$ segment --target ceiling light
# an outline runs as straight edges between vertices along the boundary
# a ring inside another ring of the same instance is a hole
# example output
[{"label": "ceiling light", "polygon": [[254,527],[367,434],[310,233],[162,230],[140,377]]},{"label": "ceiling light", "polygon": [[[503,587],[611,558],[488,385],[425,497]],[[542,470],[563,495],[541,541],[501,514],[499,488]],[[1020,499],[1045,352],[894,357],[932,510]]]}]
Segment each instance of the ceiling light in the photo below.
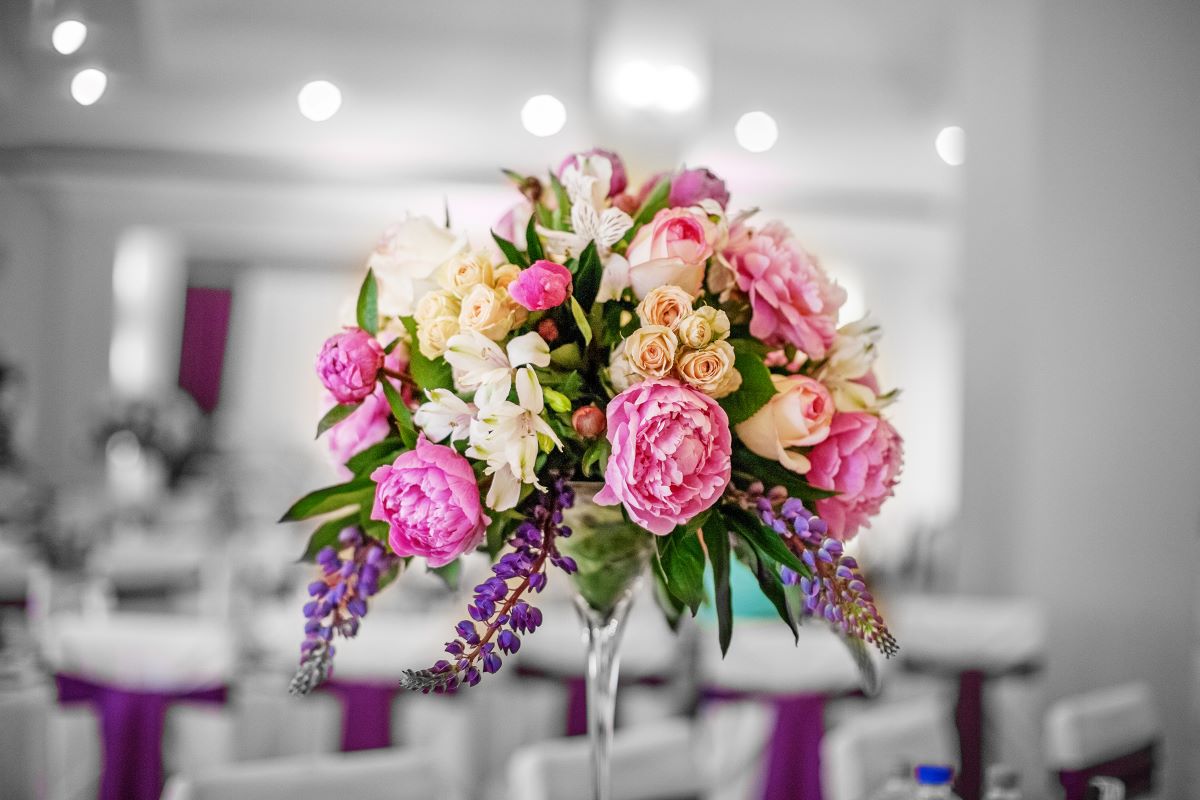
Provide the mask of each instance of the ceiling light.
[{"label": "ceiling light", "polygon": [[323,80],[317,80],[305,84],[298,93],[297,100],[299,109],[302,115],[311,121],[318,122],[326,121],[336,114],[342,103],[342,95],[340,89],[333,83]]},{"label": "ceiling light", "polygon": [[107,84],[107,75],[99,69],[89,68],[78,72],[72,80],[70,88],[72,97],[81,105],[89,106],[97,102],[105,92]]},{"label": "ceiling light", "polygon": [[68,55],[75,53],[83,44],[87,37],[88,29],[86,25],[78,20],[64,20],[55,26],[51,35],[51,43],[55,50],[61,54]]},{"label": "ceiling light", "polygon": [[566,118],[566,109],[562,102],[551,95],[544,94],[528,98],[521,111],[522,124],[529,133],[539,137],[546,137],[551,136],[559,132],[565,124]]},{"label": "ceiling light", "polygon": [[668,112],[677,113],[685,111],[695,105],[701,99],[702,87],[699,77],[693,71],[682,65],[676,64],[664,68],[658,73],[657,100],[659,107]]},{"label": "ceiling light", "polygon": [[938,134],[935,140],[935,148],[937,153],[946,164],[957,167],[965,162],[965,131],[961,127],[951,126],[942,129]]},{"label": "ceiling light", "polygon": [[742,115],[735,127],[735,136],[739,144],[748,151],[754,153],[766,152],[774,146],[778,137],[778,127],[775,120],[767,113],[760,111],[753,111]]}]

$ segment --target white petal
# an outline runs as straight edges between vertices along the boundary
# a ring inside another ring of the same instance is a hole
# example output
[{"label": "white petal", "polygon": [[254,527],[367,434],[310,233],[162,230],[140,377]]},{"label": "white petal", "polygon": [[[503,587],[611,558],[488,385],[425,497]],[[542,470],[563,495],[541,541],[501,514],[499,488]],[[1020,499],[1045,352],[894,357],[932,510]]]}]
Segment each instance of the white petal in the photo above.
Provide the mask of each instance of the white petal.
[{"label": "white petal", "polygon": [[622,255],[614,253],[606,259],[603,270],[600,285],[595,301],[601,303],[619,299],[623,291],[630,286],[630,264]]},{"label": "white petal", "polygon": [[497,371],[480,384],[474,396],[475,405],[480,409],[489,410],[502,403],[507,402],[512,385],[511,375],[510,371]]},{"label": "white petal", "polygon": [[584,203],[573,205],[571,214],[573,230],[585,241],[591,241],[596,239],[600,230],[601,224],[600,216],[594,207],[589,204]]},{"label": "white petal", "polygon": [[530,364],[544,368],[550,365],[550,348],[543,338],[534,330],[510,341],[507,346],[508,360],[514,368]]},{"label": "white petal", "polygon": [[494,510],[503,511],[513,508],[519,500],[521,484],[509,469],[505,468],[499,470],[494,473],[491,486],[486,498],[487,505]]},{"label": "white petal", "polygon": [[465,388],[476,388],[490,375],[500,369],[507,369],[508,365],[507,357],[497,344],[476,331],[465,331],[451,336],[447,343],[448,348],[444,356],[454,369],[459,383]]},{"label": "white petal", "polygon": [[598,247],[607,248],[618,242],[633,225],[633,219],[625,212],[618,208],[613,207],[606,210],[600,217],[595,236]]},{"label": "white petal", "polygon": [[538,378],[531,367],[525,366],[516,371],[516,384],[519,406],[535,415],[540,415],[544,408],[544,394]]}]

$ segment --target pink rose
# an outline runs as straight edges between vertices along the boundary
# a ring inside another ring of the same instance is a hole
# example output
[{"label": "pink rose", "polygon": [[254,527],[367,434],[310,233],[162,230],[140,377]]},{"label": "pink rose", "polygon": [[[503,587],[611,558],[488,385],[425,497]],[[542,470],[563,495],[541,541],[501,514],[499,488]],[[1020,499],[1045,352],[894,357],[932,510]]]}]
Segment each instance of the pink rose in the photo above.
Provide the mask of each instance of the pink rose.
[{"label": "pink rose", "polygon": [[748,237],[741,237],[725,251],[724,255],[734,267],[738,288],[749,295],[752,313],[750,331],[752,335],[772,345],[792,344],[813,359],[822,359],[836,336],[838,310],[846,298],[845,291],[830,279],[815,259],[802,249],[789,230],[781,223],[773,222]]},{"label": "pink rose", "polygon": [[713,254],[712,239],[712,225],[703,211],[687,208],[666,208],[659,211],[651,221],[640,228],[625,253],[630,266],[630,281],[636,296],[639,300],[656,287],[667,284],[678,285],[694,297],[699,294],[703,283],[707,260]]},{"label": "pink rose", "polygon": [[715,400],[673,379],[643,381],[613,398],[607,406],[607,436],[612,450],[605,475],[605,487],[594,497],[597,505],[623,504],[633,522],[657,535],[665,535],[718,502],[729,482],[731,473],[731,437],[727,415]]},{"label": "pink rose", "polygon": [[398,556],[422,556],[432,568],[444,566],[477,546],[482,540],[490,520],[483,512],[476,477],[468,460],[450,447],[431,443],[422,435],[415,449],[401,454],[392,465],[379,466],[370,476],[377,485],[371,519],[387,522],[390,528],[389,543]]},{"label": "pink rose", "polygon": [[805,477],[812,486],[839,492],[836,496],[816,501],[816,512],[828,523],[830,535],[843,541],[853,538],[860,527],[869,527],[869,518],[878,513],[884,501],[891,496],[902,466],[903,450],[901,437],[887,421],[868,412],[835,413],[827,439],[813,448],[809,455],[811,468]]},{"label": "pink rose", "polygon": [[383,366],[385,356],[383,346],[370,334],[358,328],[348,328],[343,332],[335,335],[326,340],[317,358],[316,369],[318,376],[323,384],[339,403],[351,403],[361,401],[374,391],[378,374]]},{"label": "pink rose", "polygon": [[546,260],[538,260],[518,275],[508,287],[508,293],[515,302],[531,311],[547,310],[563,303],[571,292],[572,284],[572,275],[565,266]]},{"label": "pink rose", "polygon": [[737,435],[749,450],[762,457],[778,461],[792,471],[803,474],[810,470],[810,460],[793,449],[814,446],[828,437],[834,413],[834,402],[827,388],[815,379],[800,375],[771,375],[777,392],[763,407],[750,418],[736,426]]},{"label": "pink rose", "polygon": [[347,417],[330,428],[326,434],[326,444],[338,468],[339,474],[348,479],[352,476],[344,465],[353,456],[386,438],[390,431],[389,419],[391,414],[389,406],[380,388],[373,393],[367,396],[359,407]]},{"label": "pink rose", "polygon": [[697,168],[682,171],[672,179],[668,202],[673,207],[697,205],[707,199],[713,199],[724,209],[729,201],[729,193],[723,180],[706,168]]},{"label": "pink rose", "polygon": [[556,173],[560,179],[566,167],[576,162],[579,157],[594,156],[599,156],[608,160],[611,165],[611,176],[607,196],[612,197],[624,191],[627,185],[627,177],[625,167],[621,158],[614,152],[600,148],[592,148],[591,150],[569,155],[561,163]]}]

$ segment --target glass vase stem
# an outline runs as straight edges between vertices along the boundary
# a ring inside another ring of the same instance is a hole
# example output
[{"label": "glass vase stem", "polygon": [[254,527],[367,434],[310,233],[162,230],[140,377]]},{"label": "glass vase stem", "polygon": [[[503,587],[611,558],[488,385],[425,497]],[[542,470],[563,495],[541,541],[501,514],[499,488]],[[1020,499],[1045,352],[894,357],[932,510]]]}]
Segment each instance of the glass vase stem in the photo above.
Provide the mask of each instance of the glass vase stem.
[{"label": "glass vase stem", "polygon": [[606,614],[595,610],[581,597],[576,596],[575,605],[584,627],[583,637],[587,650],[586,685],[588,734],[591,750],[593,793],[594,800],[611,800],[611,751],[615,719],[615,705],[618,682],[620,642],[626,619],[634,598],[634,592],[628,591]]}]

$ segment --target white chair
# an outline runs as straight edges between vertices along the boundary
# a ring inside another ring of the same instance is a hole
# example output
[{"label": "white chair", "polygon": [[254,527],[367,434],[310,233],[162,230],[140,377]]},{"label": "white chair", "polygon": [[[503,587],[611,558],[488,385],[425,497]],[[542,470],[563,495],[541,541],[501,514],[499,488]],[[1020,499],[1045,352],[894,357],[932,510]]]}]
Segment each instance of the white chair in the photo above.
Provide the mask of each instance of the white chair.
[{"label": "white chair", "polygon": [[940,698],[929,696],[895,703],[885,703],[863,710],[847,718],[827,734],[822,746],[822,779],[824,800],[865,800],[900,769],[922,763],[958,764],[958,744],[950,706]]},{"label": "white chair", "polygon": [[53,706],[53,693],[50,685],[34,684],[0,688],[0,783],[3,787],[4,797],[13,800],[32,800],[46,796],[47,768],[44,745],[50,712]]},{"label": "white chair", "polygon": [[[1033,602],[1015,598],[921,595],[893,599],[886,613],[900,646],[901,664],[917,676],[924,687],[930,679],[954,700],[956,725],[959,733],[961,771],[957,789],[965,800],[979,800],[984,764],[996,762],[1008,763],[1020,772],[1023,785],[1031,789],[1044,785],[1045,770],[1040,741],[1043,700],[1039,673],[1046,656],[1047,622],[1041,608]],[[896,697],[906,695],[904,675],[893,675],[889,695]]]},{"label": "white chair", "polygon": [[303,797],[343,797],[358,800],[450,800],[455,797],[423,750],[383,750],[367,752],[245,762],[173,777],[168,782],[162,796],[163,800],[292,800]]},{"label": "white chair", "polygon": [[[671,719],[619,731],[615,734],[612,751],[612,800],[669,800],[698,796],[704,789],[703,773],[696,759],[692,724],[686,719]],[[508,769],[508,796],[510,800],[592,800],[590,744],[586,737],[568,737],[541,742],[518,750],[511,758]]]},{"label": "white chair", "polygon": [[1061,699],[1051,706],[1045,717],[1044,740],[1048,764],[1064,788],[1066,800],[1083,799],[1088,779],[1094,776],[1117,777],[1127,783],[1127,797],[1147,797],[1154,789],[1158,745],[1162,732],[1162,725],[1149,686],[1141,681]]}]

